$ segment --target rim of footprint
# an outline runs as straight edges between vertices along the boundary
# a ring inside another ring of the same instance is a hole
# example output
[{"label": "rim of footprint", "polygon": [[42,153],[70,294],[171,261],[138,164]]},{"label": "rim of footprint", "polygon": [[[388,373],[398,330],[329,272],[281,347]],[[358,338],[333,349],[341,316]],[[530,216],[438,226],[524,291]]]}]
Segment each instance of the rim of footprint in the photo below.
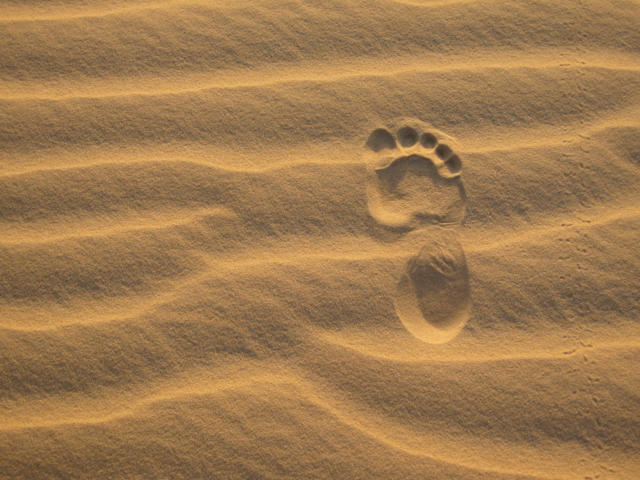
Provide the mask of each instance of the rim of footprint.
[{"label": "rim of footprint", "polygon": [[367,196],[369,213],[376,222],[387,229],[405,233],[417,230],[427,233],[424,246],[406,264],[396,287],[394,302],[396,312],[406,329],[417,338],[428,343],[444,343],[455,337],[465,325],[470,315],[471,306],[468,267],[464,253],[453,230],[440,228],[460,225],[464,219],[466,208],[466,195],[462,181],[462,161],[457,153],[455,139],[415,118],[399,118],[372,130],[365,144],[365,158],[367,165]]}]

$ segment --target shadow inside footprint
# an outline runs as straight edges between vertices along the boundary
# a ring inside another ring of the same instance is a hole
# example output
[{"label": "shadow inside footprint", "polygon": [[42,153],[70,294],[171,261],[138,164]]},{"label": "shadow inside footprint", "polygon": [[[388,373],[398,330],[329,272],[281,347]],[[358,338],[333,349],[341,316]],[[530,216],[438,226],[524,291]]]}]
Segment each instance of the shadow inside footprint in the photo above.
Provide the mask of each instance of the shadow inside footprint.
[{"label": "shadow inside footprint", "polygon": [[369,206],[371,214],[381,223],[390,226],[414,225],[436,223],[453,223],[460,222],[464,215],[466,197],[462,183],[459,178],[445,178],[440,175],[430,159],[417,155],[411,155],[396,159],[390,165],[375,170],[375,181],[369,185]]},{"label": "shadow inside footprint", "polygon": [[470,314],[471,303],[470,298],[469,276],[465,257],[462,248],[454,238],[448,236],[442,239],[435,239],[426,246],[414,257],[410,259],[398,284],[394,304],[398,315],[407,330],[419,339],[428,343],[444,343],[452,339],[462,329]]}]

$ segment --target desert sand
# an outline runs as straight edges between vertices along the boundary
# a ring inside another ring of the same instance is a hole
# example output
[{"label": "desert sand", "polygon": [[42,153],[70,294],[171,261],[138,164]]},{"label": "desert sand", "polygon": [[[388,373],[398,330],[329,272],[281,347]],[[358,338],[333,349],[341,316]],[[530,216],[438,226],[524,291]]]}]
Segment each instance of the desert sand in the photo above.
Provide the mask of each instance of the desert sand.
[{"label": "desert sand", "polygon": [[634,0],[251,0],[93,0],[3,0],[0,4],[0,479],[640,479],[640,2]]}]

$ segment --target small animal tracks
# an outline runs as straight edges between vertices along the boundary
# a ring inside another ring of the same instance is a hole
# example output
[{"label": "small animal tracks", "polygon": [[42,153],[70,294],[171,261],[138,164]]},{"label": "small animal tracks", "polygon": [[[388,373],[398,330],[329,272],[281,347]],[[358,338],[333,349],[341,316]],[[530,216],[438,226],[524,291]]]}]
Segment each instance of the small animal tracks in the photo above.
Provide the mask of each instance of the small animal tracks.
[{"label": "small animal tracks", "polygon": [[466,207],[466,196],[462,180],[462,162],[456,151],[455,141],[442,132],[416,119],[400,119],[372,130],[365,143],[365,159],[367,163],[367,195],[369,215],[379,224],[389,229],[401,231],[425,230],[427,240],[419,252],[408,261],[397,285],[394,300],[395,311],[406,329],[417,338],[428,343],[443,343],[453,339],[464,326],[470,314],[471,305],[468,270],[464,253],[454,234],[449,227],[463,223]]}]

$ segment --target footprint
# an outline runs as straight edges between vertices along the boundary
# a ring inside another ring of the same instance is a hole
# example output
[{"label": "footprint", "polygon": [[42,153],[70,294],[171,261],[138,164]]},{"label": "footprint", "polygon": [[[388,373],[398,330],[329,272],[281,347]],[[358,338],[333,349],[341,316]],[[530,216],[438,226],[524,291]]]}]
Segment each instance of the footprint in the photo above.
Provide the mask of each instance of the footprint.
[{"label": "footprint", "polygon": [[365,155],[368,167],[367,191],[369,214],[380,224],[391,228],[412,229],[431,224],[453,224],[462,222],[465,212],[466,196],[461,179],[462,164],[460,158],[450,147],[452,140],[444,134],[417,120],[405,119],[372,131],[366,143]]},{"label": "footprint", "polygon": [[433,239],[415,256],[410,259],[396,289],[394,304],[398,316],[407,330],[418,339],[428,343],[444,343],[455,337],[464,326],[470,314],[471,305],[470,296],[469,277],[464,251],[452,235],[444,238]]},{"label": "footprint", "polygon": [[466,209],[466,195],[461,178],[462,162],[452,147],[454,140],[417,119],[402,119],[372,131],[366,143],[368,209],[372,219],[388,229],[404,232],[418,229],[427,233],[425,245],[420,252],[409,260],[396,287],[394,302],[396,313],[407,330],[417,338],[428,343],[444,343],[455,337],[464,326],[470,315],[471,304],[468,270],[464,253],[451,230],[442,226],[452,226],[462,223]]}]

